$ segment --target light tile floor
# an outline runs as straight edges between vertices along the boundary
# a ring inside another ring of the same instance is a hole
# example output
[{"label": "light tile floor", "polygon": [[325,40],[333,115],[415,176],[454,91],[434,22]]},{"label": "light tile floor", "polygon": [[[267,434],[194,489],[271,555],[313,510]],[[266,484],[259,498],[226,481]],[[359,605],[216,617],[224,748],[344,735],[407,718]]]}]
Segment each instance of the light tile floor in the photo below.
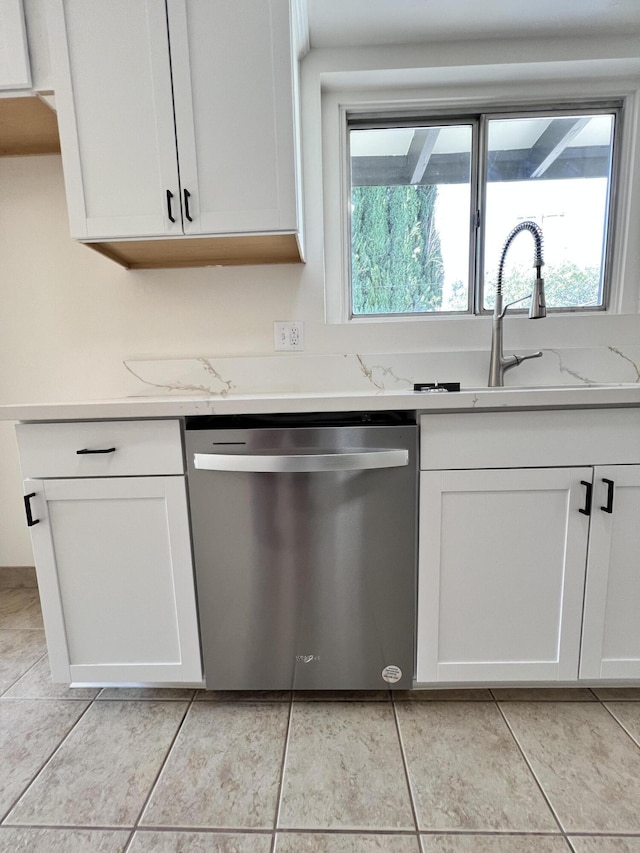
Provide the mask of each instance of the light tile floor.
[{"label": "light tile floor", "polygon": [[211,853],[374,853],[563,853],[640,853],[640,689],[512,690],[508,689],[405,693],[226,693],[185,690],[71,690],[50,683],[36,589],[0,587],[0,853]]}]

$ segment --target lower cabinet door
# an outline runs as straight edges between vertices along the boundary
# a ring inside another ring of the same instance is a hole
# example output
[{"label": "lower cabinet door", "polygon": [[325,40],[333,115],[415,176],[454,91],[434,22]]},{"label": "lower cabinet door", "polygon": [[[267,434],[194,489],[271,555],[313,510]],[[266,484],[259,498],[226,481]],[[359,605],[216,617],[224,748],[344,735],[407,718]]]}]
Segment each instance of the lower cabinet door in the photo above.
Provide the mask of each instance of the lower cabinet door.
[{"label": "lower cabinet door", "polygon": [[577,680],[589,515],[580,512],[589,496],[592,476],[592,468],[551,468],[543,469],[428,471],[421,473],[417,672],[417,683],[439,683]]},{"label": "lower cabinet door", "polygon": [[591,522],[586,584],[583,634],[580,673],[582,679],[640,679],[640,464],[595,468],[593,512]]},{"label": "lower cabinet door", "polygon": [[27,480],[25,484],[34,521],[31,531],[53,681],[70,683],[129,684],[201,682],[202,676],[185,485],[183,477],[169,477]]}]

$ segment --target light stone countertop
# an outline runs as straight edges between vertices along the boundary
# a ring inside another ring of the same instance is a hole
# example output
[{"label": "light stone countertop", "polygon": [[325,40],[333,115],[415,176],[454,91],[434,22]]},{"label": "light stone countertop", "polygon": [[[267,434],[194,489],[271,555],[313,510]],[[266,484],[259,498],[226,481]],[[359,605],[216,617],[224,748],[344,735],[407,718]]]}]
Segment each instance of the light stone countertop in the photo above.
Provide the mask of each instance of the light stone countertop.
[{"label": "light stone countertop", "polygon": [[159,396],[135,396],[103,400],[0,405],[0,421],[61,421],[142,418],[161,418],[199,415],[266,414],[277,413],[382,410],[415,410],[425,412],[462,412],[510,410],[640,406],[640,383],[594,385],[531,387],[480,388],[464,389],[460,392],[366,391],[334,392],[229,394],[225,396],[212,394],[170,394]]}]

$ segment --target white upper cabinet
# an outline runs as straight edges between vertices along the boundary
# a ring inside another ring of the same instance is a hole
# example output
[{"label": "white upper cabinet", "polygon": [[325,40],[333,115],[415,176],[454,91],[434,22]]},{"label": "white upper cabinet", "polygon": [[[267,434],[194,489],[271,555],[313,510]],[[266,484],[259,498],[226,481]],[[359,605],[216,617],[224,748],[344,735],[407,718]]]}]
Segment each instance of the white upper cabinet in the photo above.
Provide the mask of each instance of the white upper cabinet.
[{"label": "white upper cabinet", "polygon": [[[290,0],[109,0],[52,0],[49,30],[72,237],[102,243],[103,252],[129,266],[197,265],[207,261],[219,263],[235,262],[233,238],[251,236],[255,242],[241,244],[239,251],[250,252],[258,238],[289,236],[297,251],[298,217],[294,91],[297,63],[292,50]],[[147,239],[176,236],[169,249]],[[226,238],[222,245],[200,238]],[[132,240],[123,249],[118,242]]]},{"label": "white upper cabinet", "polygon": [[292,166],[295,157],[292,118],[293,101],[288,3],[255,0],[167,0],[177,136],[183,194],[184,232],[190,234],[252,232],[296,229],[295,181]]},{"label": "white upper cabinet", "polygon": [[52,84],[50,69],[45,4],[50,0],[31,0],[23,6],[23,0],[0,0],[0,157],[51,154],[60,154],[60,147],[56,115],[50,99]]},{"label": "white upper cabinet", "polygon": [[[63,0],[55,0],[60,13],[51,18],[52,57],[60,133],[72,237],[83,238],[181,234],[178,175],[164,3],[157,0]],[[167,193],[174,194],[175,223],[168,216]]]},{"label": "white upper cabinet", "polygon": [[31,87],[31,75],[23,6],[22,0],[0,0],[0,90],[23,89]]}]

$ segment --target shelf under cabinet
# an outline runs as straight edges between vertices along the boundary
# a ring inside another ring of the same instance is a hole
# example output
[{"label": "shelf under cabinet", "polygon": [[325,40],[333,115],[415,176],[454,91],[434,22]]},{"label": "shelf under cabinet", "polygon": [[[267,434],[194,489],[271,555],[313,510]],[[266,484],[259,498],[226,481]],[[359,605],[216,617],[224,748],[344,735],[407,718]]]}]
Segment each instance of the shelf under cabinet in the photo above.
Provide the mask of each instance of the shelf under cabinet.
[{"label": "shelf under cabinet", "polygon": [[28,96],[26,97],[8,97],[0,98],[0,156],[14,156],[56,154],[61,153],[56,114],[40,97]]},{"label": "shelf under cabinet", "polygon": [[264,235],[251,235],[222,236],[195,238],[182,237],[139,240],[99,242],[85,242],[86,245],[128,269],[144,269],[263,264],[300,263],[304,261],[297,236],[293,234],[280,234]]}]

